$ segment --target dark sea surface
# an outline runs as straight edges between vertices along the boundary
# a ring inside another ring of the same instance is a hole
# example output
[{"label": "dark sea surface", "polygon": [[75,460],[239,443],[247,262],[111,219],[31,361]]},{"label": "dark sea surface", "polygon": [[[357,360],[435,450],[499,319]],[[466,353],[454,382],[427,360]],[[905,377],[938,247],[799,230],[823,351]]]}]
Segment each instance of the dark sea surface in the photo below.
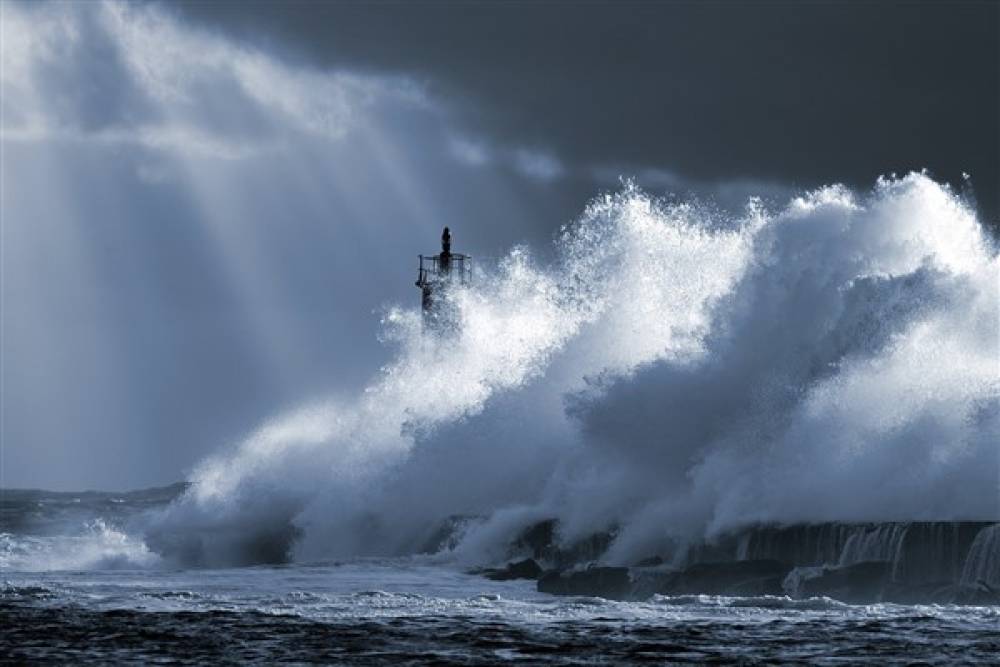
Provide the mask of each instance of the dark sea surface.
[{"label": "dark sea surface", "polygon": [[658,596],[647,602],[619,602],[590,597],[556,597],[536,592],[534,581],[495,582],[464,572],[462,566],[434,557],[359,560],[210,570],[173,570],[131,533],[145,510],[169,500],[177,488],[138,496],[4,493],[0,602],[0,654],[5,662],[111,663],[216,663],[273,662],[379,664],[494,664],[502,662],[576,664],[666,663],[761,664],[1000,664],[1000,607],[877,605],[851,606],[826,598],[795,600],[784,597]]}]

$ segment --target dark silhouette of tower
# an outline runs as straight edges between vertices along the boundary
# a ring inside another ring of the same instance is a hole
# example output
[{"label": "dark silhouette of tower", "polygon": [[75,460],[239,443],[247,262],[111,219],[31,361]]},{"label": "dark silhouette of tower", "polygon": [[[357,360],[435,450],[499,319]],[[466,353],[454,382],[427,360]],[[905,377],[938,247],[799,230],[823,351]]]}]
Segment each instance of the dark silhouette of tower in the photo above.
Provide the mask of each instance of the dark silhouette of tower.
[{"label": "dark silhouette of tower", "polygon": [[439,267],[442,274],[446,274],[450,273],[451,263],[451,236],[449,228],[446,226],[443,231],[441,240],[442,244],[442,250],[439,256]]},{"label": "dark silhouette of tower", "polygon": [[471,277],[471,257],[460,253],[451,253],[451,234],[449,228],[444,227],[441,238],[441,251],[438,255],[430,256],[419,255],[418,277],[415,284],[421,289],[424,323],[439,328],[454,322],[453,315],[446,306],[446,293],[454,284],[465,285],[469,284]]}]

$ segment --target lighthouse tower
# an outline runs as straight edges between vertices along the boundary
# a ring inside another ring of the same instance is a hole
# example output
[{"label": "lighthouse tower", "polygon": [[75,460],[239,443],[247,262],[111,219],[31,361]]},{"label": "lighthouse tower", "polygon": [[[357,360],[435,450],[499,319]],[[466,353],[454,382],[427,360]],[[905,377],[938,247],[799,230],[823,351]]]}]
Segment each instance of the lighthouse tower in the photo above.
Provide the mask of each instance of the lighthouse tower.
[{"label": "lighthouse tower", "polygon": [[454,323],[454,313],[450,312],[445,295],[453,285],[468,285],[471,281],[471,256],[451,252],[451,234],[449,228],[445,226],[441,239],[441,253],[431,256],[419,255],[418,277],[414,285],[421,289],[424,324],[437,328]]}]

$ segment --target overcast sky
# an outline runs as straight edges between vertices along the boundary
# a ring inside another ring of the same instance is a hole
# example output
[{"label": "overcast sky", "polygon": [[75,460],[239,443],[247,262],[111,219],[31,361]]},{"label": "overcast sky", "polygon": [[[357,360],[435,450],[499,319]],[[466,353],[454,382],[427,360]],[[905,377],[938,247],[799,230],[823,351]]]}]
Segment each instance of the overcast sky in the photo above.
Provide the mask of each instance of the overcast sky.
[{"label": "overcast sky", "polygon": [[435,251],[441,226],[453,228],[456,248],[487,261],[521,242],[544,254],[552,232],[581,211],[589,198],[630,175],[654,193],[694,194],[723,208],[740,206],[752,194],[778,201],[802,189],[836,181],[868,189],[878,175],[924,168],[960,189],[967,173],[983,218],[994,223],[1000,210],[1000,4],[994,2],[822,3],[457,3],[202,2],[2,4],[3,425],[2,486],[132,488],[176,481],[203,456],[237,441],[268,417],[307,400],[359,390],[391,352],[376,340],[380,313],[391,304],[416,305],[415,255]]}]

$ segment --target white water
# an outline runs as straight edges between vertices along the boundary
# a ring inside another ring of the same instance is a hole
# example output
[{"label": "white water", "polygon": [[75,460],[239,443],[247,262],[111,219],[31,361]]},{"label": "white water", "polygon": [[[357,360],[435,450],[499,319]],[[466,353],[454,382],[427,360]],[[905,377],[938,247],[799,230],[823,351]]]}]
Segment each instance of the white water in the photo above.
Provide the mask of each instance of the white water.
[{"label": "white water", "polygon": [[838,186],[812,192],[772,212],[751,201],[742,220],[726,220],[691,204],[665,204],[631,186],[594,202],[557,240],[557,261],[541,267],[523,247],[477,277],[473,288],[455,294],[461,329],[445,341],[421,334],[417,307],[392,310],[385,318],[385,339],[399,353],[351,403],[318,403],[270,421],[228,455],[202,463],[189,493],[149,526],[148,542],[161,552],[207,564],[253,563],[263,550],[292,543],[295,559],[403,553],[417,549],[443,517],[473,513],[489,519],[468,530],[453,556],[476,563],[501,558],[507,541],[529,521],[558,516],[565,541],[617,524],[622,529],[608,559],[640,558],[673,543],[755,522],[1000,519],[1000,392],[997,251],[970,210],[951,191],[923,175],[913,174],[860,195]]},{"label": "white water", "polygon": [[995,587],[1000,586],[1000,525],[994,525],[983,530],[978,534],[969,551],[961,577],[962,584],[973,585],[984,582]]},{"label": "white water", "polygon": [[899,524],[887,524],[864,530],[854,531],[847,540],[842,550],[838,565],[842,566],[869,561],[884,561],[897,562],[899,558],[899,551],[906,533],[907,526]]},{"label": "white water", "polygon": [[0,532],[0,572],[9,571],[109,570],[146,568],[158,565],[161,559],[140,540],[99,517],[83,523],[81,530],[50,535],[28,535]]},{"label": "white water", "polygon": [[604,619],[610,622],[733,621],[764,624],[779,619],[806,621],[884,620],[913,617],[914,612],[926,617],[993,627],[1000,612],[994,607],[959,607],[951,605],[908,606],[885,603],[851,606],[826,597],[795,599],[784,596],[733,597],[712,595],[654,596],[647,602],[612,601],[594,597],[557,597],[536,592],[533,581],[494,582],[456,569],[429,564],[418,559],[361,559],[337,564],[315,563],[286,568],[266,567],[201,571],[135,571],[37,574],[19,573],[0,588],[0,597],[26,596],[99,611],[137,609],[159,612],[206,611],[213,610],[250,611],[324,621],[414,618],[446,619],[467,618],[540,626],[556,623]]}]

